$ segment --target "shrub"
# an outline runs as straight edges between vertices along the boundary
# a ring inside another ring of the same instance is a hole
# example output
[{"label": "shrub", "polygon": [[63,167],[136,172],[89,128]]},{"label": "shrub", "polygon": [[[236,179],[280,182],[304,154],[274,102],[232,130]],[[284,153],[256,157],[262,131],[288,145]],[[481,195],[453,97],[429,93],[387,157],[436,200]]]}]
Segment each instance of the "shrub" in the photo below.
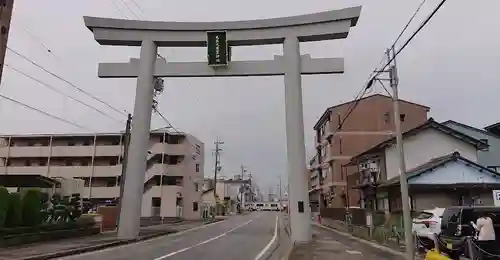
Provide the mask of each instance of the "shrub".
[{"label": "shrub", "polygon": [[74,221],[82,215],[82,209],[81,205],[82,201],[80,195],[81,194],[76,193],[74,194],[72,194],[70,198],[68,207],[69,211],[69,219],[73,221]]},{"label": "shrub", "polygon": [[7,214],[5,225],[5,227],[16,227],[21,225],[22,223],[22,207],[21,194],[17,193],[11,193],[9,199],[8,209]]},{"label": "shrub", "polygon": [[39,225],[41,222],[41,206],[40,191],[33,189],[28,189],[25,193],[22,199],[22,224],[25,226],[29,226],[33,227]]},{"label": "shrub", "polygon": [[6,188],[2,187],[0,187],[0,228],[4,227],[5,221],[6,221],[8,208],[9,202],[9,193]]}]

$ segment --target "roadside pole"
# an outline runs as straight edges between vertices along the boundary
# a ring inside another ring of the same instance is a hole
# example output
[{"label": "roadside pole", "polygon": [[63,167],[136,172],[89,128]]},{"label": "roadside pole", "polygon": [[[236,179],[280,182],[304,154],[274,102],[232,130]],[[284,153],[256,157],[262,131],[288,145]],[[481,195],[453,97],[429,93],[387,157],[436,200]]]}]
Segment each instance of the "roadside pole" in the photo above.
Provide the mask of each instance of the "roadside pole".
[{"label": "roadside pole", "polygon": [[403,215],[404,229],[405,233],[406,255],[406,260],[413,260],[414,258],[413,236],[412,231],[412,223],[410,203],[406,171],[403,141],[399,108],[398,85],[398,80],[394,46],[392,48],[387,50],[387,55],[389,62],[391,59],[391,51],[393,56],[393,64],[389,66],[390,85],[392,89],[393,107],[394,116],[395,132],[399,157],[399,166],[400,182],[401,196]]},{"label": "roadside pole", "polygon": [[118,205],[118,210],[117,221],[118,227],[119,229],[120,215],[122,207],[122,203],[124,187],[125,178],[127,161],[128,159],[128,153],[130,141],[131,125],[132,119],[132,115],[129,113],[127,118],[124,136],[123,139],[123,145],[124,149],[123,153],[122,168],[120,182],[120,195]]}]

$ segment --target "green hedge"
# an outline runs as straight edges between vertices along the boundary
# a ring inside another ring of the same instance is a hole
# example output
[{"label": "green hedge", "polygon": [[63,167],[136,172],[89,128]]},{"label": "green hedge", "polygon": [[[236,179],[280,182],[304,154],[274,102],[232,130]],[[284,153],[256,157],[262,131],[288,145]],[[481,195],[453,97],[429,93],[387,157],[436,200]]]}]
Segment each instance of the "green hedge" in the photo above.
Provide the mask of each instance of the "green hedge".
[{"label": "green hedge", "polygon": [[71,222],[52,224],[42,224],[38,226],[32,227],[22,227],[4,228],[0,228],[0,237],[15,235],[31,234],[35,233],[44,232],[58,231],[62,230],[81,229],[86,229],[90,228],[94,226],[95,222],[88,220],[79,220],[75,222]]},{"label": "green hedge", "polygon": [[4,187],[0,187],[0,228],[4,227],[7,217],[7,213],[9,205],[9,198],[10,196],[8,190]]},{"label": "green hedge", "polygon": [[5,227],[17,227],[21,225],[22,223],[22,203],[21,194],[17,193],[11,193],[9,197],[8,209],[7,214],[5,225]]},{"label": "green hedge", "polygon": [[30,189],[25,191],[25,193],[22,199],[22,222],[23,226],[33,227],[38,225],[42,222],[41,215],[41,199],[40,190]]},{"label": "green hedge", "polygon": [[31,243],[48,241],[78,237],[89,236],[99,234],[101,230],[95,227],[85,227],[79,226],[80,224],[75,222],[71,223],[64,223],[67,225],[53,225],[41,226],[36,229],[32,227],[27,227],[4,229],[0,229],[0,237],[0,248],[5,247],[22,245]]}]

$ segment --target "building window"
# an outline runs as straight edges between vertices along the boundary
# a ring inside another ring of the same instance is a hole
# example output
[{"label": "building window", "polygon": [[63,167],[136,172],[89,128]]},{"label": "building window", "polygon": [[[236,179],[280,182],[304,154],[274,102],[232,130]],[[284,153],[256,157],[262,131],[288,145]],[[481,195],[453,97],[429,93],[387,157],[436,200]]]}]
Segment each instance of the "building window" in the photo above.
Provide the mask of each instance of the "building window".
[{"label": "building window", "polygon": [[31,166],[31,161],[30,160],[26,160],[24,163],[24,166]]},{"label": "building window", "polygon": [[109,165],[113,166],[118,164],[118,160],[119,162],[118,158],[114,158],[110,160]]},{"label": "building window", "polygon": [[193,202],[193,211],[196,212],[198,211],[198,202]]},{"label": "building window", "polygon": [[390,116],[389,112],[386,112],[384,115],[384,120],[386,124],[390,123]]},{"label": "building window", "polygon": [[199,184],[198,183],[194,183],[195,187],[195,191],[198,192],[199,190]]},{"label": "building window", "polygon": [[33,141],[28,141],[27,144],[27,146],[34,146],[35,142]]},{"label": "building window", "polygon": [[405,116],[407,116],[403,113],[404,114],[400,114],[400,121],[403,122],[405,121]]},{"label": "building window", "polygon": [[91,144],[91,140],[87,139],[83,141],[83,145],[88,146]]},{"label": "building window", "polygon": [[196,172],[200,172],[200,164],[196,164]]},{"label": "building window", "polygon": [[75,141],[71,140],[68,141],[68,146],[75,146]]},{"label": "building window", "polygon": [[47,165],[47,161],[45,160],[40,160],[39,163],[40,166],[46,166]]},{"label": "building window", "polygon": [[66,166],[73,166],[73,161],[69,160],[66,160],[65,162]]}]

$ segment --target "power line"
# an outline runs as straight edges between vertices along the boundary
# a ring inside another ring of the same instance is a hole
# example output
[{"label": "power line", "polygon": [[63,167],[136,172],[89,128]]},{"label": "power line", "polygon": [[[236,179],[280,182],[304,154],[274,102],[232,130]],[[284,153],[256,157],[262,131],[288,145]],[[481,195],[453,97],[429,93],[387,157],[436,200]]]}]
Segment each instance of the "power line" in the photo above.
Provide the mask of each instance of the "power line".
[{"label": "power line", "polygon": [[[158,109],[159,108],[155,108],[154,110],[162,119],[163,120],[167,123],[170,128],[174,130],[177,134],[182,135],[182,133],[177,130],[170,122]],[[199,147],[189,141],[189,139],[186,139],[186,140],[193,148],[198,149],[199,149]]]},{"label": "power line", "polygon": [[[419,6],[418,6],[416,10],[409,20],[400,33],[394,42],[391,46],[392,47],[394,47],[398,41],[404,33],[409,26],[420,10],[424,4],[425,4],[426,0],[422,0],[422,1]],[[385,58],[385,55],[384,56]]]},{"label": "power line", "polygon": [[109,3],[123,16],[127,18],[125,19],[129,19],[129,17],[120,9],[118,7],[112,0],[108,0]]},{"label": "power line", "polygon": [[21,28],[36,42],[45,50],[57,60],[59,61],[59,58],[54,54],[52,50],[41,41],[32,33],[26,28],[24,27]]},{"label": "power line", "polygon": [[147,16],[144,10],[135,0],[131,0],[140,12],[145,16]]},{"label": "power line", "polygon": [[[380,75],[384,70],[395,58],[402,50],[408,46],[408,45],[415,37],[426,25],[430,20],[437,12],[443,5],[447,0],[442,0],[436,7],[428,16],[419,26],[416,31],[412,33],[412,34],[405,42],[402,46],[388,61],[381,69],[378,69],[373,72],[372,73],[369,80],[365,85],[360,91],[354,100],[353,106],[348,111],[346,115],[339,125],[334,133],[334,136],[341,128],[344,123],[359,103],[361,98],[371,87],[376,77]],[[394,46],[408,27],[425,2],[427,0],[423,0],[413,15],[400,33],[392,46]]]},{"label": "power line", "polygon": [[72,87],[85,94],[95,100],[105,105],[118,113],[119,113],[125,116],[126,114],[122,111],[119,110],[108,103],[91,94],[83,89],[77,86],[68,80],[64,78],[49,70],[33,61],[24,55],[18,52],[7,46],[8,51],[9,50],[18,56],[32,64],[47,73],[53,76],[66,83]]},{"label": "power line", "polygon": [[48,88],[68,98],[85,106],[109,118],[116,122],[121,123],[119,124],[125,123],[125,121],[117,119],[94,107],[74,97],[70,96],[63,92],[57,89],[51,85],[40,80],[22,71],[7,64],[4,64],[5,66],[18,73],[38,83],[43,86]]},{"label": "power line", "polygon": [[137,19],[141,19],[139,17],[132,9],[125,1],[126,0],[120,0],[120,2],[122,2],[130,13],[132,13]]},{"label": "power line", "polygon": [[416,31],[412,33],[412,34],[395,54],[388,61],[382,68],[382,69],[378,70],[375,76],[374,77],[378,76],[386,67],[392,63],[392,62],[402,50],[404,50],[415,37],[427,24],[430,20],[444,4],[447,0],[442,0],[435,8],[419,26]]},{"label": "power line", "polygon": [[93,132],[95,132],[85,127],[79,124],[68,120],[51,114],[42,110],[26,104],[22,102],[6,96],[2,94],[0,94],[0,97],[10,101],[14,103],[22,106],[29,109],[40,113],[52,118],[66,123],[85,130],[88,131]]}]

